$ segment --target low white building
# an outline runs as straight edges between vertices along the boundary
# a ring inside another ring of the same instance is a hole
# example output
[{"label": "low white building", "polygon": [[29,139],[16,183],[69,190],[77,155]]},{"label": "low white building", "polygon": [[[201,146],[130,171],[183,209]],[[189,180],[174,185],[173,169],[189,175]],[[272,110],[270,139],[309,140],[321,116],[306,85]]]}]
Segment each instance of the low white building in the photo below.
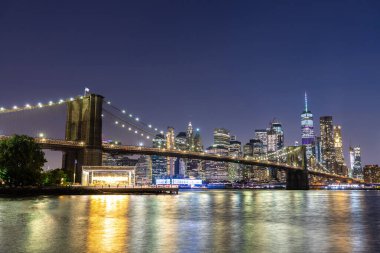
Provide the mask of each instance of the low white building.
[{"label": "low white building", "polygon": [[82,186],[98,186],[102,185],[107,186],[135,186],[135,166],[82,166]]}]

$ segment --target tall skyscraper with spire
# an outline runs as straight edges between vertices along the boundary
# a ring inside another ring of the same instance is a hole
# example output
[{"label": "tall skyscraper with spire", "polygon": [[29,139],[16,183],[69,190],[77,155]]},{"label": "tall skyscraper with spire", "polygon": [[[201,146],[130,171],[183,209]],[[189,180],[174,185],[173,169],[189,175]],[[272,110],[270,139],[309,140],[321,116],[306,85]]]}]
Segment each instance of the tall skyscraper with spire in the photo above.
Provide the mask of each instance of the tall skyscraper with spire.
[{"label": "tall skyscraper with spire", "polygon": [[309,109],[308,106],[308,99],[306,91],[305,93],[305,107],[303,112],[301,115],[301,119],[302,139],[302,145],[306,146],[306,152],[308,159],[313,153],[313,146],[315,141],[314,128],[313,119],[313,115]]}]

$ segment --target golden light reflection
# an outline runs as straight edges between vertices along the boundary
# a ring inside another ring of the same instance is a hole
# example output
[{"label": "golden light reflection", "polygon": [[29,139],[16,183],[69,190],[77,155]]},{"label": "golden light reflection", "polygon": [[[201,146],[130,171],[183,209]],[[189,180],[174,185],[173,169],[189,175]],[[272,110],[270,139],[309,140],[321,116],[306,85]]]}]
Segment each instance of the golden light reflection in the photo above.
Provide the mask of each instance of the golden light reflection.
[{"label": "golden light reflection", "polygon": [[118,196],[112,196],[108,195],[106,196],[91,196],[90,200],[88,233],[87,248],[87,252],[127,252],[126,244],[127,246],[128,234],[128,220],[127,215],[130,198],[131,197],[126,195]]}]

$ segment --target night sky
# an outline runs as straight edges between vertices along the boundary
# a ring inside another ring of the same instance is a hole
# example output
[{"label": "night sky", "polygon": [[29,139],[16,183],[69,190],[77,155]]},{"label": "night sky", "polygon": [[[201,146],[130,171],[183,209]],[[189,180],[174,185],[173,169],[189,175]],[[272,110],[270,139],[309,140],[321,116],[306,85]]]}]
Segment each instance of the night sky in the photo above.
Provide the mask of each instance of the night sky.
[{"label": "night sky", "polygon": [[[67,1],[2,1],[0,5],[0,105],[7,107],[47,101],[82,94],[85,87],[110,99],[112,103],[137,114],[141,119],[163,128],[174,125],[176,132],[185,130],[188,121],[200,128],[205,146],[211,145],[213,127],[226,127],[244,144],[254,136],[254,129],[267,127],[272,118],[278,118],[284,125],[286,144],[291,145],[301,138],[300,121],[305,90],[309,93],[310,107],[315,117],[315,125],[319,126],[319,116],[332,115],[336,124],[342,125],[345,159],[348,164],[348,144],[361,145],[364,164],[379,163],[380,143],[379,93],[380,89],[380,1],[309,1],[305,0],[279,1],[189,1]],[[0,116],[0,132],[7,135],[16,132],[34,134],[42,130],[51,138],[62,138],[65,120],[64,107],[33,112]],[[136,144],[118,130],[112,130],[111,124],[105,124],[104,138],[119,139],[128,144]]]}]

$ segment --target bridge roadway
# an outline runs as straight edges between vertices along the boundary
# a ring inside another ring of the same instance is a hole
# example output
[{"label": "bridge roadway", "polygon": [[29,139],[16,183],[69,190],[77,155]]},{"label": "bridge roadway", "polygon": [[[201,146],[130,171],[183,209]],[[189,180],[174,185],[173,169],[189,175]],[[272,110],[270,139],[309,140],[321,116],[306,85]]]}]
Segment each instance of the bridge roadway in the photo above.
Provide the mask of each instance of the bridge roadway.
[{"label": "bridge roadway", "polygon": [[[180,150],[152,148],[137,146],[132,146],[108,144],[103,144],[102,147],[103,151],[107,153],[128,154],[151,155],[155,155],[167,157],[176,157],[192,159],[206,160],[222,162],[241,163],[239,164],[250,165],[261,167],[268,167],[288,170],[299,171],[303,170],[303,168],[299,166],[294,166],[286,164],[273,162],[262,160],[256,160],[251,158],[235,157],[230,157],[210,154],[203,152],[182,151]],[[82,149],[86,147],[84,142],[74,141],[69,141],[57,139],[35,138],[36,143],[40,144],[42,149],[48,149],[62,151],[76,149]],[[321,177],[344,180],[350,180],[357,183],[364,183],[360,180],[346,177],[336,174],[328,173],[309,169],[309,174]],[[0,140],[8,139],[11,136],[0,136]]]}]

